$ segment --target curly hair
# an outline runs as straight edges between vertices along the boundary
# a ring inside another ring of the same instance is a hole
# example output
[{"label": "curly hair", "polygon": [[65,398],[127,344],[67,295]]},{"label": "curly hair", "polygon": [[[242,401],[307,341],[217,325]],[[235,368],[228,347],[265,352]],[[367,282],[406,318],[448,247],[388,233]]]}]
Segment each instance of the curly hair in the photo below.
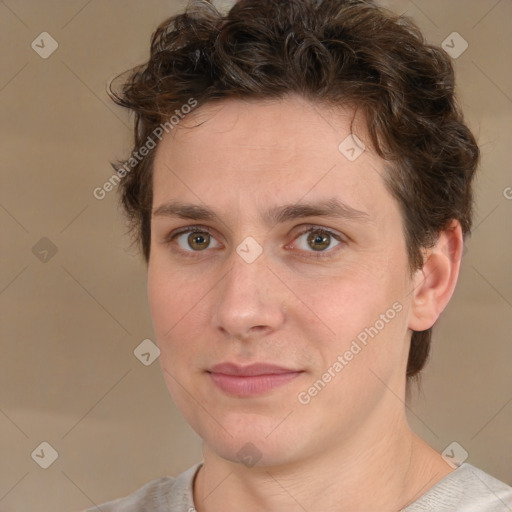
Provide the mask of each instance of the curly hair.
[{"label": "curly hair", "polygon": [[[414,23],[366,0],[240,0],[226,13],[221,13],[207,0],[194,0],[185,11],[162,22],[152,36],[150,58],[146,63],[131,70],[118,92],[110,91],[113,101],[135,113],[134,149],[140,148],[170,116],[193,98],[198,105],[230,98],[278,99],[295,92],[315,104],[350,105],[364,114],[370,139],[378,155],[386,161],[385,185],[400,206],[411,273],[423,266],[423,250],[434,245],[440,232],[455,218],[460,222],[464,238],[470,233],[473,207],[472,180],[479,161],[479,150],[474,137],[466,125],[455,97],[454,71],[449,57],[442,49],[427,43]],[[121,204],[126,214],[134,241],[138,243],[147,264],[150,256],[152,193],[152,168],[155,151],[150,151],[123,174],[119,188]],[[407,379],[417,376],[428,359],[432,332],[428,330],[412,333],[407,369]]]}]

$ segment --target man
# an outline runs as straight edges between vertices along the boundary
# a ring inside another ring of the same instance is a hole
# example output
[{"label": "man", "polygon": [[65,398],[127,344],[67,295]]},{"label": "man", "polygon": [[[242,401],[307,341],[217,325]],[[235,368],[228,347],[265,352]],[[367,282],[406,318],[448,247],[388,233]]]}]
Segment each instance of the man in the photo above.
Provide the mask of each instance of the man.
[{"label": "man", "polygon": [[204,460],[176,478],[165,477],[149,483],[131,496],[102,505],[101,511],[334,511],[507,511],[512,507],[512,488],[467,463],[454,468],[409,429],[404,403],[407,386],[418,374],[428,357],[431,329],[452,296],[457,281],[464,239],[472,224],[472,181],[480,152],[455,103],[453,68],[443,51],[425,43],[414,25],[364,0],[240,0],[224,18],[207,2],[194,2],[185,14],[164,22],[153,35],[149,62],[134,71],[115,100],[136,113],[134,155],[119,170],[122,202],[148,265],[148,297],[163,373],[172,398],[203,441]]}]

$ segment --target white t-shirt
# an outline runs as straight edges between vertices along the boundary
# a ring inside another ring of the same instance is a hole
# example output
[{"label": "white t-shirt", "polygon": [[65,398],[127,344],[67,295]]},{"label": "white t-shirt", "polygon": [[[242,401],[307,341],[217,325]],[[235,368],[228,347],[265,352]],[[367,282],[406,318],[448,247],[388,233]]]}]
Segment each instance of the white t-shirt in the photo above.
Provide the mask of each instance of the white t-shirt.
[{"label": "white t-shirt", "polygon": [[[467,463],[463,463],[460,467],[446,476],[419,498],[400,512],[512,512],[512,488],[481,470]],[[128,497],[115,500],[89,509],[84,512],[147,512],[196,512],[193,500],[193,481],[196,473],[201,466],[202,461],[174,478],[170,477],[164,477],[150,482]]]}]

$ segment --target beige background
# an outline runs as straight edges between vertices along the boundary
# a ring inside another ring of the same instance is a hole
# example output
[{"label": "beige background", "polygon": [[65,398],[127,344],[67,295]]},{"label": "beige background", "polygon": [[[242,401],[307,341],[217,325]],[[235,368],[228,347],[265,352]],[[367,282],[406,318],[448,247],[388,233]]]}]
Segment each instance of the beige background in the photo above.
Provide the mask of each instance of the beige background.
[{"label": "beige background", "polygon": [[[183,7],[183,2],[156,0],[65,1],[0,0],[0,67],[1,177],[2,266],[0,281],[2,321],[0,369],[0,511],[72,512],[129,493],[151,479],[182,471],[201,459],[200,442],[181,417],[168,396],[156,362],[147,368],[134,357],[133,351],[144,338],[153,338],[146,300],[145,267],[126,239],[114,191],[101,201],[92,196],[93,189],[103,184],[112,173],[109,161],[127,156],[130,141],[129,116],[108,101],[104,85],[116,74],[142,61],[147,55],[150,36],[157,23]],[[462,103],[483,150],[483,160],[477,186],[476,226],[464,260],[462,275],[456,294],[437,329],[431,362],[423,378],[423,392],[408,404],[413,428],[440,451],[455,440],[469,452],[469,461],[512,485],[512,369],[511,361],[512,273],[510,269],[512,202],[512,176],[510,164],[512,105],[512,85],[510,65],[512,6],[511,0],[392,0],[384,3],[399,13],[407,11],[419,24],[430,41],[439,43],[456,30],[470,45],[455,61]],[[51,467],[42,470],[30,456],[42,441],[49,442],[60,455]],[[60,46],[45,60],[31,48],[31,42],[46,30]],[[31,250],[45,236],[56,246],[57,253],[43,263]]]}]

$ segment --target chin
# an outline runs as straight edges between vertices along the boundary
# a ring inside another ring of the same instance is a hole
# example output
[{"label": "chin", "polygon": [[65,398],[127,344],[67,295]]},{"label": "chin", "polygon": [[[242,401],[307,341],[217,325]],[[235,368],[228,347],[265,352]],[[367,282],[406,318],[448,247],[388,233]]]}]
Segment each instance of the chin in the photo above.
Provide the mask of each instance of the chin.
[{"label": "chin", "polygon": [[273,427],[269,428],[266,422],[257,423],[253,420],[251,426],[239,427],[234,430],[226,423],[222,423],[226,430],[218,426],[213,431],[205,431],[204,426],[196,431],[203,441],[208,451],[212,452],[224,460],[237,464],[241,464],[249,468],[254,467],[272,467],[291,463],[298,455],[300,448],[297,436],[292,436],[285,431],[278,432],[279,429],[272,432],[278,422],[273,421]]},{"label": "chin", "polygon": [[288,464],[292,461],[290,451],[290,447],[284,446],[282,443],[277,446],[268,446],[268,443],[264,444],[240,439],[231,441],[230,443],[220,445],[217,441],[213,446],[209,444],[209,450],[213,452],[219,457],[229,462],[250,468],[255,467],[261,468],[265,467],[269,468]]}]

